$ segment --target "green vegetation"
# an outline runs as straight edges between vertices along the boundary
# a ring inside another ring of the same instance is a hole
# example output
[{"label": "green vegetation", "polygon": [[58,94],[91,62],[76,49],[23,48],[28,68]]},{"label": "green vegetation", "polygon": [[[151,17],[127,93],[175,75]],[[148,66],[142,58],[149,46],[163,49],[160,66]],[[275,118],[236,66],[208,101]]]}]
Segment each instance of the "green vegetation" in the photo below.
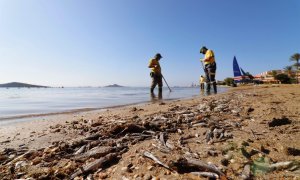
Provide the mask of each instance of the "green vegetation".
[{"label": "green vegetation", "polygon": [[227,86],[231,86],[234,85],[234,79],[232,78],[227,77],[229,78],[224,79],[224,81]]},{"label": "green vegetation", "polygon": [[284,69],[286,73],[287,73],[289,77],[293,78],[294,76],[293,72],[292,74],[293,70],[292,72],[293,68],[293,66],[286,66]]},{"label": "green vegetation", "polygon": [[291,78],[286,74],[277,74],[275,77],[276,80],[278,80],[283,84],[290,84],[291,82]]},{"label": "green vegetation", "polygon": [[273,70],[272,73],[272,75],[276,80],[275,76],[276,78],[277,72],[278,71]]},{"label": "green vegetation", "polygon": [[296,79],[297,85],[299,83],[298,80],[298,75],[299,67],[300,53],[296,53],[290,57],[290,61],[296,61],[295,65],[294,65],[296,68]]}]

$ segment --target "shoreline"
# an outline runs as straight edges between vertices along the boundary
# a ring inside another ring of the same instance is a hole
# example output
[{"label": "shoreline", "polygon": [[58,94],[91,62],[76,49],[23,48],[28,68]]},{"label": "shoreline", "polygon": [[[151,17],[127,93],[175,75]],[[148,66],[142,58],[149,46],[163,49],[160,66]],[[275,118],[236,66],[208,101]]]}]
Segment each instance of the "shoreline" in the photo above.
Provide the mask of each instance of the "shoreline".
[{"label": "shoreline", "polygon": [[[25,172],[16,169],[16,173],[22,174],[17,178],[39,177],[43,175],[54,178],[55,174],[46,173],[55,170],[68,179],[81,167],[102,158],[118,155],[117,161],[100,171],[96,168],[79,176],[85,177],[92,176],[96,179],[119,179],[123,177],[130,179],[143,178],[147,176],[163,179],[187,179],[192,176],[189,172],[183,173],[171,166],[172,162],[176,162],[183,157],[187,156],[214,164],[225,175],[233,179],[241,179],[241,175],[246,167],[253,164],[259,159],[263,158],[270,164],[300,162],[300,143],[298,139],[300,135],[300,95],[299,86],[289,85],[268,85],[264,86],[247,86],[231,88],[226,92],[209,96],[201,96],[175,100],[132,105],[99,111],[89,111],[49,116],[43,119],[38,117],[33,121],[20,122],[10,126],[0,126],[0,178],[10,178],[9,164],[14,163],[17,168],[18,161],[25,163]],[[296,177],[300,168],[297,164],[293,171],[285,167],[281,169],[255,176],[270,179],[277,177]],[[145,157],[143,152],[150,152],[162,162],[170,166],[172,170],[156,165],[152,160]],[[109,148],[104,157],[97,155],[87,158],[83,156],[98,150],[102,152],[101,148]],[[222,139],[211,138],[208,131],[213,128],[213,133],[223,132]],[[43,167],[43,172],[33,170]],[[247,175],[253,177],[255,172],[251,172]],[[161,144],[162,142],[168,144],[167,148]],[[283,124],[276,122],[283,120]]]},{"label": "shoreline", "polygon": [[[108,108],[99,108],[88,110],[82,110],[71,112],[56,113],[50,114],[25,117],[15,119],[15,118],[10,119],[6,120],[0,120],[0,148],[6,146],[4,142],[8,141],[12,142],[12,147],[18,147],[18,145],[23,144],[24,139],[27,139],[28,143],[32,145],[31,148],[39,148],[43,145],[48,145],[55,141],[63,139],[59,136],[51,137],[51,132],[45,134],[50,128],[59,124],[64,124],[65,122],[69,122],[81,120],[91,120],[98,119],[102,116],[107,116],[111,113],[116,113],[121,114],[126,117],[130,114],[132,108],[142,109],[146,109],[150,107],[149,113],[151,114],[156,111],[163,106],[166,106],[166,104],[175,104],[179,102],[183,103],[186,102],[191,102],[195,99],[199,99],[208,98],[221,95],[229,92],[230,90],[216,94],[207,95],[203,96],[198,95],[189,97],[174,99],[159,100],[143,102],[124,105],[115,106]],[[35,135],[39,130],[39,136],[50,136],[40,144],[31,138],[33,131]],[[23,138],[16,141],[15,138],[23,135]],[[75,138],[74,134],[70,137]],[[79,135],[76,139],[81,137]],[[140,111],[143,112],[144,110]],[[25,133],[18,133],[23,132]]]},{"label": "shoreline", "polygon": [[[177,98],[163,99],[159,100],[159,99],[144,101],[142,101],[134,103],[122,104],[118,105],[101,107],[97,108],[85,108],[73,109],[64,111],[56,112],[43,113],[29,114],[12,116],[8,116],[0,117],[0,125],[11,124],[10,121],[14,121],[16,123],[25,121],[26,118],[28,122],[30,119],[43,118],[45,118],[51,116],[64,115],[68,114],[85,113],[83,112],[104,111],[110,109],[122,108],[126,108],[128,106],[132,106],[136,105],[137,106],[144,105],[148,103],[164,102],[168,102],[178,100],[186,100],[191,99],[196,97],[198,97],[196,98],[209,96],[214,95],[213,93],[209,95],[205,94],[206,95],[193,95],[190,97]],[[227,90],[217,94],[221,94],[226,92],[229,90]],[[227,88],[230,90],[230,87]]]}]

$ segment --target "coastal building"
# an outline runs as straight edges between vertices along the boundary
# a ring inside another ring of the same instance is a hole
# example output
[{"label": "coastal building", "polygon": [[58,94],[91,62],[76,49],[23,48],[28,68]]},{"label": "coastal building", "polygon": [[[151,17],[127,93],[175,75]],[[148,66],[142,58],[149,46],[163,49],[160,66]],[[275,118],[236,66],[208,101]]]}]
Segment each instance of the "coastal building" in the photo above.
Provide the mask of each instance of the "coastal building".
[{"label": "coastal building", "polygon": [[281,82],[277,80],[274,77],[274,75],[279,74],[285,74],[284,70],[269,70],[271,71],[266,71],[256,75],[254,77],[255,80],[262,81],[263,83],[267,83],[268,85],[268,83],[277,84]]},{"label": "coastal building", "polygon": [[297,76],[295,71],[292,71],[288,72],[284,70],[269,70],[271,71],[266,71],[256,75],[254,77],[255,80],[262,81],[263,83],[267,83],[268,85],[268,83],[273,84],[275,83],[276,84],[281,82],[277,80],[273,77],[276,76],[278,74],[286,74],[290,77],[293,77],[299,80],[297,81],[300,82],[300,73],[298,73],[298,76]]}]

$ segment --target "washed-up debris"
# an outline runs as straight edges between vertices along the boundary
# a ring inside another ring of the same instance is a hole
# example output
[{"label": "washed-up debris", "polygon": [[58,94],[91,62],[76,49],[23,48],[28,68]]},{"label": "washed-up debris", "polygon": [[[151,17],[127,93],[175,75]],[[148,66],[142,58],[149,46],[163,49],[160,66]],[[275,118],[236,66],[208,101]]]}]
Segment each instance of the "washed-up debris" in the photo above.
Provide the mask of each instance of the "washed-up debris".
[{"label": "washed-up debris", "polygon": [[296,165],[299,169],[300,165],[299,167],[300,163],[298,162],[299,163],[291,161],[286,161],[288,162],[280,162],[273,164],[272,164],[269,166],[271,170],[278,170],[287,169],[293,166],[294,165]]},{"label": "washed-up debris", "polygon": [[285,125],[293,123],[292,122],[292,121],[285,117],[279,119],[273,118],[273,120],[272,121],[268,123],[269,128],[270,127],[273,127]]},{"label": "washed-up debris", "polygon": [[111,162],[117,159],[118,154],[116,153],[113,153],[109,154],[88,164],[82,167],[74,173],[72,174],[70,178],[73,179],[78,176],[82,174],[89,173],[90,173],[97,170],[97,169],[102,167],[107,163]]},{"label": "washed-up debris", "polygon": [[209,172],[191,172],[191,174],[202,177],[212,178],[217,179],[215,178],[219,178],[218,174]]},{"label": "washed-up debris", "polygon": [[149,152],[145,151],[143,154],[144,156],[151,159],[158,164],[166,168],[167,168],[167,169],[172,171],[172,169],[167,165],[163,163],[157,158],[152,154]]},{"label": "washed-up debris", "polygon": [[249,180],[251,177],[251,171],[249,163],[248,165],[247,163],[244,167],[243,171],[241,175],[241,178],[245,180]]},{"label": "washed-up debris", "polygon": [[[255,96],[252,94],[237,94],[227,97],[204,99],[198,104],[188,105],[169,105],[168,111],[147,115],[137,114],[140,110],[135,107],[129,110],[130,114],[124,117],[116,115],[101,116],[95,120],[86,118],[69,122],[63,125],[51,126],[50,131],[61,133],[65,130],[71,130],[75,135],[80,134],[80,138],[66,142],[61,141],[55,142],[50,146],[35,151],[23,146],[13,149],[6,149],[0,152],[0,179],[24,179],[28,178],[41,179],[113,179],[112,174],[119,174],[118,178],[127,179],[184,179],[186,174],[192,177],[197,176],[215,179],[250,179],[256,175],[282,171],[296,173],[299,169],[299,161],[289,159],[299,155],[299,149],[292,147],[285,148],[286,155],[291,155],[287,162],[278,162],[276,156],[281,150],[281,145],[277,143],[273,146],[272,142],[262,142],[264,135],[258,132],[268,133],[273,131],[262,131],[251,125],[261,123],[266,124],[267,120],[263,122],[256,112],[262,110],[249,103],[247,107],[243,105],[242,98]],[[143,156],[165,168],[158,174],[154,164],[143,168],[144,158],[135,154],[143,152]],[[292,123],[288,118],[276,119],[268,123],[269,127],[274,127]],[[298,130],[296,126],[288,126],[278,128],[281,134],[294,131]],[[142,147],[138,143],[148,140]],[[275,135],[274,140],[281,138]],[[132,151],[125,154],[128,149]],[[247,133],[246,139],[241,143],[245,137]]]},{"label": "washed-up debris", "polygon": [[228,166],[229,162],[229,160],[225,158],[221,160],[221,164],[224,166]]},{"label": "washed-up debris", "polygon": [[147,130],[143,127],[135,124],[128,124],[124,125],[118,125],[113,127],[111,131],[110,129],[110,133],[114,135],[123,135],[127,133],[141,133],[145,130]]},{"label": "washed-up debris", "polygon": [[173,162],[173,165],[177,168],[179,172],[186,172],[190,170],[192,170],[194,173],[196,169],[200,170],[202,172],[210,172],[215,173],[220,176],[225,177],[225,174],[216,167],[214,165],[210,165],[200,160],[192,158],[181,158],[176,161],[178,162]]},{"label": "washed-up debris", "polygon": [[300,149],[289,147],[286,149],[286,153],[289,155],[296,156],[300,156]]},{"label": "washed-up debris", "polygon": [[166,147],[165,133],[160,132],[159,137],[160,138],[158,138],[161,144]]},{"label": "washed-up debris", "polygon": [[265,174],[276,170],[289,170],[287,169],[295,170],[300,168],[300,162],[298,161],[293,161],[279,162],[272,164],[271,163],[269,159],[270,158],[265,157],[261,157],[253,161],[253,163],[251,166],[251,172],[255,175],[261,174]]},{"label": "washed-up debris", "polygon": [[77,155],[73,158],[74,160],[83,161],[81,162],[85,161],[90,158],[98,158],[102,156],[106,156],[105,155],[115,151],[117,149],[113,147],[103,146],[105,147],[97,147],[90,150],[85,153],[80,155]]},{"label": "washed-up debris", "polygon": [[255,133],[252,129],[250,129],[253,137],[254,139],[258,140],[258,139]]},{"label": "washed-up debris", "polygon": [[78,149],[74,154],[75,155],[77,155],[83,153],[85,151],[86,145],[84,145]]}]

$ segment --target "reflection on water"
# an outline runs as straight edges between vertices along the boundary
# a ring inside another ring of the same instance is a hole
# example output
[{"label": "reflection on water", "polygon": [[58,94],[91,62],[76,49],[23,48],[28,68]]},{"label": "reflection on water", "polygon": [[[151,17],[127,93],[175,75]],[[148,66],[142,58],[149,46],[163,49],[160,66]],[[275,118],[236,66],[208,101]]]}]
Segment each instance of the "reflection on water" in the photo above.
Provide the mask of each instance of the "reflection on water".
[{"label": "reflection on water", "polygon": [[150,97],[152,102],[155,102],[160,101],[164,98],[163,97],[162,93],[158,93],[158,95],[157,97],[155,93],[150,93]]},{"label": "reflection on water", "polygon": [[[180,87],[172,88],[172,93],[165,87],[162,94],[149,94],[149,88],[123,87],[121,88],[8,88],[10,89],[0,88],[0,119],[5,117],[18,116],[32,114],[50,113],[67,111],[76,109],[91,108],[100,108],[144,102],[151,101],[157,101],[182,98],[186,98],[201,95],[201,96],[206,95],[204,92],[199,94],[200,87],[190,88],[184,88]],[[224,92],[227,88],[219,88],[219,92]]]}]

